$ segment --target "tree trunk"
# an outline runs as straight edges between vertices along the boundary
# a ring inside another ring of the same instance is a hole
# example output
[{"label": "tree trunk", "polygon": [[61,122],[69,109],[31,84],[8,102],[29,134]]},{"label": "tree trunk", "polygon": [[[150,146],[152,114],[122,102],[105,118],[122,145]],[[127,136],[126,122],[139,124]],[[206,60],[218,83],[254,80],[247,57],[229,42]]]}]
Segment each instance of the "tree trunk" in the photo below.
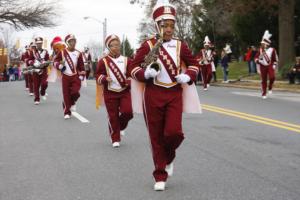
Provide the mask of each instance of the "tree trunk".
[{"label": "tree trunk", "polygon": [[295,24],[294,20],[295,8],[295,0],[279,0],[279,14],[278,18],[279,26],[279,68],[282,68],[283,66],[292,62],[295,60],[295,48],[294,44],[295,32]]}]

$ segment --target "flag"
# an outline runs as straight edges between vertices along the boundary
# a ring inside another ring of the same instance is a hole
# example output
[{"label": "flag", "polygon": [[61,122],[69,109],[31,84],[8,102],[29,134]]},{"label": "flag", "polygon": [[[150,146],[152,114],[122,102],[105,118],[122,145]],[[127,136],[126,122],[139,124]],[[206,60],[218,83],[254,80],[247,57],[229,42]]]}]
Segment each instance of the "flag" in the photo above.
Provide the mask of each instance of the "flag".
[{"label": "flag", "polygon": [[20,47],[20,39],[17,39],[15,46],[16,49],[19,49]]},{"label": "flag", "polygon": [[47,39],[44,39],[43,48],[46,49],[47,49]]}]

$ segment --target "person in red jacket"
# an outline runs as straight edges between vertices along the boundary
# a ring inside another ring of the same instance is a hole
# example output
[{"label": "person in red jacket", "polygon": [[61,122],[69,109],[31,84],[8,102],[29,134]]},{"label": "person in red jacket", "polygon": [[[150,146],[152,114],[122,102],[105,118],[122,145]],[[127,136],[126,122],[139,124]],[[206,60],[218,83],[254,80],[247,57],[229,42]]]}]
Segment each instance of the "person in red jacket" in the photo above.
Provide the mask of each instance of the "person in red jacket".
[{"label": "person in red jacket", "polygon": [[62,83],[63,99],[64,119],[69,119],[71,116],[71,111],[76,111],[76,103],[80,96],[81,80],[83,80],[85,75],[84,65],[82,56],[81,52],[75,49],[76,43],[76,37],[72,34],[70,34],[65,37],[65,43],[67,44],[67,48],[58,53],[55,57],[54,62],[55,67],[62,72]]},{"label": "person in red jacket", "polygon": [[[270,46],[271,42],[270,37],[271,39],[272,34],[270,34],[268,30],[266,30],[262,39],[261,43],[261,47],[257,53],[255,57],[255,62],[257,63],[257,67],[261,77],[262,98],[265,99],[267,98],[267,87],[268,85],[268,94],[272,94],[273,85],[275,81],[275,70],[277,66],[278,62],[278,56],[275,48],[271,47]],[[269,87],[268,84],[268,76],[269,78]]]},{"label": "person in red jacket", "polygon": [[[187,87],[195,81],[200,67],[196,59],[192,54],[186,43],[179,40],[173,37],[175,29],[175,18],[176,12],[174,6],[167,1],[157,1],[152,14],[157,30],[160,34],[160,38],[154,37],[145,41],[137,51],[127,73],[133,78],[132,83],[136,80],[140,82],[145,83],[145,87],[143,91],[143,110],[146,124],[149,133],[152,150],[152,154],[155,168],[153,174],[155,181],[154,190],[159,191],[165,190],[166,183],[168,176],[172,176],[173,172],[176,150],[180,145],[184,139],[184,135],[182,129],[182,114],[184,106],[183,97],[184,84]],[[149,58],[156,58],[156,64],[154,60]],[[201,106],[198,103],[196,109]],[[182,66],[184,62],[186,67]]]},{"label": "person in red jacket", "polygon": [[133,118],[130,90],[130,80],[126,78],[127,67],[130,63],[130,59],[126,57],[121,55],[120,49],[121,47],[121,43],[119,37],[115,35],[111,35],[106,38],[105,43],[106,46],[109,51],[109,54],[100,59],[96,70],[96,83],[104,86],[104,92],[103,92],[105,104],[107,110],[109,121],[109,130],[113,147],[119,147],[121,139],[120,134],[124,135],[124,131],[127,126],[129,121]]},{"label": "person in red jacket", "polygon": [[46,90],[48,86],[48,82],[47,81],[48,75],[47,68],[49,64],[46,63],[49,61],[49,55],[47,50],[42,48],[43,40],[44,39],[40,37],[36,37],[35,40],[36,47],[33,46],[32,51],[28,59],[31,66],[32,64],[34,68],[33,71],[33,81],[34,93],[35,97],[34,100],[34,104],[37,105],[40,103],[40,94],[42,98],[41,99],[46,100]]}]

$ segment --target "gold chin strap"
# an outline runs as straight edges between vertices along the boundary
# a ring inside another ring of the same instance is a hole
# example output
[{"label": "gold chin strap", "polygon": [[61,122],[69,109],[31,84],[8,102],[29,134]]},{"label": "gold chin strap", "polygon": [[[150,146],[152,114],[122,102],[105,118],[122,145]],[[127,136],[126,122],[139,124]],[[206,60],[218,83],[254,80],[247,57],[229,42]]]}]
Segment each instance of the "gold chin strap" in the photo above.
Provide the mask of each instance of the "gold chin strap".
[{"label": "gold chin strap", "polygon": [[161,25],[160,34],[161,38],[163,39],[163,38],[164,34],[163,36],[164,32],[164,28],[165,22],[163,18],[162,19]]}]

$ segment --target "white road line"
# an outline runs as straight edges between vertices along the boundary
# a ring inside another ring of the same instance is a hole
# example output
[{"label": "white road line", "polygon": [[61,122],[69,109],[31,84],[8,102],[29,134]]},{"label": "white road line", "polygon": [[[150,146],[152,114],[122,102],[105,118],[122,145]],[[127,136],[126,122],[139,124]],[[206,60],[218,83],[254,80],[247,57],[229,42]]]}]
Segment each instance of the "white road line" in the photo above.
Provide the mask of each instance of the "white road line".
[{"label": "white road line", "polygon": [[89,120],[88,120],[84,117],[80,115],[80,114],[76,112],[72,112],[72,115],[77,118],[77,119],[83,123],[89,123]]},{"label": "white road line", "polygon": [[[275,91],[274,93],[274,90],[272,95],[268,95],[270,98],[284,100],[296,102],[300,102],[300,95],[295,93],[283,93]],[[233,93],[231,94],[246,96],[256,97],[260,97],[261,95],[261,93],[259,92],[239,92],[235,91],[230,93]]]}]

